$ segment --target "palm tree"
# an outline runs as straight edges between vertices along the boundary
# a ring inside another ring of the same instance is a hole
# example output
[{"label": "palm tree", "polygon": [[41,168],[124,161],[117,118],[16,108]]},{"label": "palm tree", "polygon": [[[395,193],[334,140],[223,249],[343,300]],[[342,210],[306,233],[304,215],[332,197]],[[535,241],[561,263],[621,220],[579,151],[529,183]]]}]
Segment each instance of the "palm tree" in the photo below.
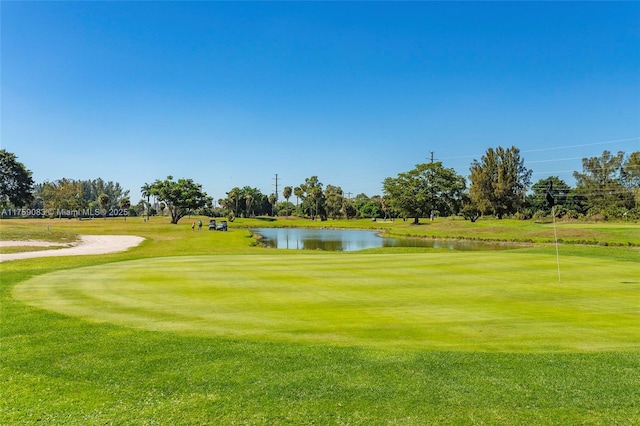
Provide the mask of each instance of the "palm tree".
[{"label": "palm tree", "polygon": [[240,192],[240,190],[238,187],[234,187],[231,191],[227,193],[228,197],[232,200],[233,200],[235,204],[235,208],[233,212],[233,217],[237,217],[238,204],[238,200]]},{"label": "palm tree", "polygon": [[294,194],[296,197],[296,212],[298,209],[298,204],[299,198],[303,196],[304,192],[300,186],[294,188]]},{"label": "palm tree", "polygon": [[268,202],[271,204],[271,215],[274,216],[274,207],[277,200],[276,197],[276,195],[272,193],[268,198]]},{"label": "palm tree", "polygon": [[251,212],[251,207],[253,200],[253,198],[251,194],[247,193],[245,196],[246,210],[247,217],[251,217],[250,210]]},{"label": "palm tree", "polygon": [[147,201],[147,208],[146,206],[147,214],[147,221],[149,221],[150,211],[150,197],[152,194],[151,189],[152,189],[150,184],[146,183],[141,187],[141,193],[143,197],[146,197]]},{"label": "palm tree", "polygon": [[290,186],[286,186],[283,191],[283,195],[286,200],[286,215],[288,218],[288,201],[290,197],[292,194],[292,189]]},{"label": "palm tree", "polygon": [[103,218],[106,220],[107,207],[109,206],[109,202],[110,200],[108,195],[104,193],[101,193],[98,198],[98,203],[101,208],[103,211]]},{"label": "palm tree", "polygon": [[125,222],[128,214],[128,209],[130,208],[131,204],[129,197],[125,197],[121,199],[120,198],[119,205],[123,212]]}]

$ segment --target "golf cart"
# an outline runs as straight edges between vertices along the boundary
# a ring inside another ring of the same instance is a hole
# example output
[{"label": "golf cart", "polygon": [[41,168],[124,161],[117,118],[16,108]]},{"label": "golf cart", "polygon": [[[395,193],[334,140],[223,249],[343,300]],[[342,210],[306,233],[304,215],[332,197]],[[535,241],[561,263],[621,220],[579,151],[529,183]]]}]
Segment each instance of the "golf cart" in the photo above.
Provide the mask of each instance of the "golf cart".
[{"label": "golf cart", "polygon": [[209,225],[208,229],[211,230],[216,230],[216,221],[215,219],[211,219],[209,223]]},{"label": "golf cart", "polygon": [[228,227],[227,226],[227,221],[225,220],[221,220],[219,224],[217,225],[216,229],[219,231],[227,231]]}]

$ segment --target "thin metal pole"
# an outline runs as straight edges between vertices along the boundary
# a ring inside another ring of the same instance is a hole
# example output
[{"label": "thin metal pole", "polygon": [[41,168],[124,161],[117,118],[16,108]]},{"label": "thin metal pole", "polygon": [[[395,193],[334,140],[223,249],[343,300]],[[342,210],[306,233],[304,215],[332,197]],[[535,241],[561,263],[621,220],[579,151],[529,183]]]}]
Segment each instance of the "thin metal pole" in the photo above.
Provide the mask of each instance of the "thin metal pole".
[{"label": "thin metal pole", "polygon": [[560,266],[559,253],[558,242],[556,225],[555,216],[555,206],[553,206],[552,209],[552,213],[554,229],[555,244],[556,252],[557,263],[558,277],[558,282],[561,283],[561,275]]}]

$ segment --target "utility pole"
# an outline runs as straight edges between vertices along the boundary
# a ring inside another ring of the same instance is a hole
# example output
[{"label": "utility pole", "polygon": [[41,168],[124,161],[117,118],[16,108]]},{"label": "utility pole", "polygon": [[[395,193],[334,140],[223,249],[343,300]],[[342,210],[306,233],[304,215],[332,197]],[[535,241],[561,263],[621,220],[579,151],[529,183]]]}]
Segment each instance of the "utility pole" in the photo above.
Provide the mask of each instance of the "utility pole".
[{"label": "utility pole", "polygon": [[278,175],[276,172],[275,177],[275,201],[277,204],[278,198]]},{"label": "utility pole", "polygon": [[[433,164],[434,160],[434,151],[430,151],[430,163]],[[433,208],[430,212],[430,220],[433,221],[434,219],[434,212]],[[433,174],[433,170],[431,169],[429,169],[429,175],[432,176]]]}]

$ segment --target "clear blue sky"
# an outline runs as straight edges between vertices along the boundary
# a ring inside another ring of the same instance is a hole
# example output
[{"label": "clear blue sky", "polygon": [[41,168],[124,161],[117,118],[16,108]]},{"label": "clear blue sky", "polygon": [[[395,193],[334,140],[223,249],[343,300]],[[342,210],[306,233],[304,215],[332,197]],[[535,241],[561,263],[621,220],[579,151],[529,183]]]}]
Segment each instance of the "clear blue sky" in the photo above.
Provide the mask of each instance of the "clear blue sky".
[{"label": "clear blue sky", "polygon": [[382,194],[381,181],[429,160],[431,150],[435,159],[467,177],[472,159],[479,159],[488,147],[518,146],[535,182],[553,174],[573,185],[572,172],[581,169],[581,157],[600,155],[603,150],[632,152],[640,149],[640,2],[436,2],[257,2],[1,2],[1,145],[31,169],[37,182],[62,178],[113,180],[130,190],[133,204],[140,199],[140,185],[171,175],[193,179],[218,200],[233,186],[251,186],[272,194],[277,173],[280,194],[285,185],[296,186],[314,174],[325,184],[341,186],[346,193]]}]

